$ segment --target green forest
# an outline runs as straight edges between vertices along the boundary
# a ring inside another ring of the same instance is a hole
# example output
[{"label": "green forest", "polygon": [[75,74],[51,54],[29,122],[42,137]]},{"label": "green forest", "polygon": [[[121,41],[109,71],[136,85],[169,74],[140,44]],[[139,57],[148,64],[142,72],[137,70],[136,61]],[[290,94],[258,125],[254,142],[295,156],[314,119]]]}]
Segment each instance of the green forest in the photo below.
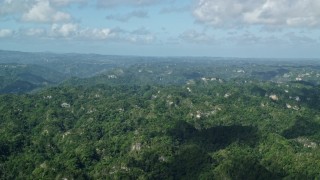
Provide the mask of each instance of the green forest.
[{"label": "green forest", "polygon": [[[118,60],[108,60],[108,69],[103,68],[99,74],[84,76],[69,75],[60,69],[51,69],[50,74],[37,70],[30,71],[24,68],[23,72],[39,76],[52,82],[35,88],[19,91],[7,89],[0,94],[0,179],[320,179],[320,80],[320,64],[309,60],[303,63],[294,61],[230,60],[221,60],[141,59],[130,62],[130,58]],[[19,79],[21,74],[16,67],[1,85],[5,89],[6,85]],[[36,69],[48,68],[38,63]]]}]

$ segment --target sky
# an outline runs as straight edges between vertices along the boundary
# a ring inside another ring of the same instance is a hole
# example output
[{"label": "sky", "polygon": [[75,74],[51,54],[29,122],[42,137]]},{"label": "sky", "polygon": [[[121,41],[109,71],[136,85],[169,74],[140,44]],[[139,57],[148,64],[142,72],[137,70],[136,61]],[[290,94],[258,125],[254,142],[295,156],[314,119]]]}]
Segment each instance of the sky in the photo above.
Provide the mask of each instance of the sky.
[{"label": "sky", "polygon": [[0,50],[14,50],[32,52],[83,53],[92,53],[116,55],[161,56],[195,56],[269,58],[320,58],[320,0],[0,0]]}]

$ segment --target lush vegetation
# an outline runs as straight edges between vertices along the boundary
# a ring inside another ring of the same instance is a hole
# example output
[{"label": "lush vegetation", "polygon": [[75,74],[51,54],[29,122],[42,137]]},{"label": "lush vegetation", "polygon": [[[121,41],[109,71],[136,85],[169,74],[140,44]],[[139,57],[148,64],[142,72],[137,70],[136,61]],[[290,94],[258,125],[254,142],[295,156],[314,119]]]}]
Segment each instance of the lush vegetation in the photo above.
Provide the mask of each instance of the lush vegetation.
[{"label": "lush vegetation", "polygon": [[269,63],[247,61],[243,62],[205,61],[200,62],[188,61],[165,61],[140,62],[128,67],[116,67],[103,74],[85,79],[73,78],[55,87],[48,88],[31,94],[0,94],[0,179],[176,179],[320,179],[320,103],[320,88],[317,76],[319,68],[309,65],[299,69],[295,62]]},{"label": "lush vegetation", "polygon": [[46,87],[57,84],[64,80],[65,76],[51,69],[37,65],[31,65],[11,63],[12,64],[0,64],[0,93],[23,93],[32,91],[36,89]]}]

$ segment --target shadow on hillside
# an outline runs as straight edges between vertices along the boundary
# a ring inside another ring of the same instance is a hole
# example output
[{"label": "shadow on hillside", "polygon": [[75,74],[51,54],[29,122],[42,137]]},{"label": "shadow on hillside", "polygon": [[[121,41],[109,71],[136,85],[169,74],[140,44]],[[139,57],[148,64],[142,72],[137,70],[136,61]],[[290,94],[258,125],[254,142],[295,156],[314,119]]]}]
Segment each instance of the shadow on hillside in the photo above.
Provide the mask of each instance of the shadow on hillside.
[{"label": "shadow on hillside", "polygon": [[318,102],[320,97],[319,95],[320,91],[318,90],[320,89],[319,87],[317,88],[313,88],[309,89],[305,88],[301,90],[300,95],[300,99],[302,99],[302,103],[306,104],[309,108],[317,110],[319,110],[320,106],[319,102]]},{"label": "shadow on hillside", "polygon": [[277,76],[282,76],[284,74],[289,72],[289,70],[281,68],[276,70],[270,71],[261,72],[259,71],[254,71],[251,73],[251,77],[252,75],[253,77],[258,79],[267,81],[272,79]]},{"label": "shadow on hillside", "polygon": [[[183,121],[179,121],[173,129],[169,133],[173,138],[180,142],[180,146],[178,151],[174,157],[174,159],[170,165],[169,163],[169,169],[171,169],[174,179],[198,179],[200,174],[205,172],[207,176],[212,176],[212,171],[218,164],[209,154],[222,149],[223,149],[233,143],[237,142],[241,144],[245,144],[251,146],[255,146],[258,141],[259,137],[257,128],[250,126],[241,126],[237,125],[229,126],[218,126],[202,130],[197,130],[191,125]],[[251,159],[246,162],[245,168],[238,167],[232,169],[236,174],[234,177],[243,177],[238,175],[241,174],[247,176],[249,172],[251,177],[259,177],[259,173],[264,175],[264,177],[276,177],[259,163],[257,159]],[[239,162],[231,162],[235,164],[242,164]],[[242,157],[238,157],[240,161]],[[250,171],[254,169],[254,173]],[[229,177],[233,177],[231,173]]]},{"label": "shadow on hillside", "polygon": [[195,129],[192,125],[187,123],[183,121],[179,121],[173,129],[169,133],[173,138],[181,142],[186,142],[193,143],[200,146],[204,148],[208,151],[216,151],[224,148],[232,143],[237,142],[246,144],[252,146],[254,146],[258,139],[258,130],[256,127],[235,125],[229,126],[217,126],[206,129],[200,130]]},{"label": "shadow on hillside", "polygon": [[23,93],[28,92],[38,87],[38,86],[26,81],[25,81],[18,80],[8,85],[2,89],[0,89],[0,93],[6,94],[11,93]]},{"label": "shadow on hillside", "polygon": [[301,118],[298,119],[293,126],[286,130],[282,133],[283,136],[290,139],[295,138],[302,136],[311,136],[316,134],[319,133],[320,125],[307,119],[301,117]]}]

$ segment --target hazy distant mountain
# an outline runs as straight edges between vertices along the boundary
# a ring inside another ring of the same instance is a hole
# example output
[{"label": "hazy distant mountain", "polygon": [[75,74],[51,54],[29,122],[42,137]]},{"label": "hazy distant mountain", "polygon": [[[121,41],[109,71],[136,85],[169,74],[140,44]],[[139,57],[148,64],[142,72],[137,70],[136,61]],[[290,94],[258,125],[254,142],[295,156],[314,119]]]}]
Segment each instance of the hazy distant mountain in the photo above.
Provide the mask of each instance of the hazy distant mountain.
[{"label": "hazy distant mountain", "polygon": [[52,69],[37,65],[27,64],[16,64],[10,63],[12,64],[0,64],[0,93],[16,93],[29,92],[37,88],[44,87],[57,84],[61,82],[66,78],[65,75]]}]

